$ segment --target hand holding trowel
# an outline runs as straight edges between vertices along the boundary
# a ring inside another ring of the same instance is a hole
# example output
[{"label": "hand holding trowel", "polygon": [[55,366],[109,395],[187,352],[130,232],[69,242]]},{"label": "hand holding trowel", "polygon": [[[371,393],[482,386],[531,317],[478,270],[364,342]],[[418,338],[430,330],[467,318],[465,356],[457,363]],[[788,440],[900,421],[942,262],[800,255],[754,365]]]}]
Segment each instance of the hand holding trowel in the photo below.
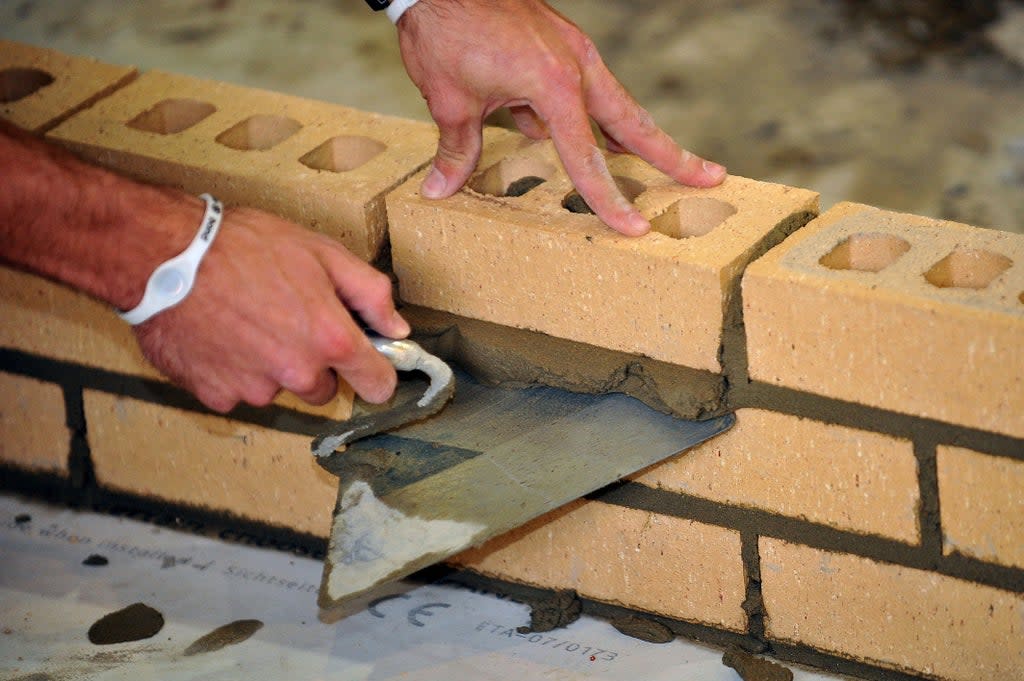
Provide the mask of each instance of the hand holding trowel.
[{"label": "hand holding trowel", "polygon": [[[455,373],[443,362],[410,340],[373,339],[374,346],[401,371],[423,371],[431,381],[425,390],[402,380],[392,406],[341,422],[313,440],[312,450],[325,468],[341,477],[319,598],[321,608],[332,608],[381,585],[451,556],[701,442],[729,428],[735,420],[731,414],[704,421],[684,421],[656,411],[633,398],[621,394],[585,395],[547,387],[515,389],[486,387],[459,373],[459,389],[450,405],[444,408],[454,391]],[[356,477],[345,464],[371,454],[382,455],[388,466]],[[347,443],[345,452],[334,451]]]}]

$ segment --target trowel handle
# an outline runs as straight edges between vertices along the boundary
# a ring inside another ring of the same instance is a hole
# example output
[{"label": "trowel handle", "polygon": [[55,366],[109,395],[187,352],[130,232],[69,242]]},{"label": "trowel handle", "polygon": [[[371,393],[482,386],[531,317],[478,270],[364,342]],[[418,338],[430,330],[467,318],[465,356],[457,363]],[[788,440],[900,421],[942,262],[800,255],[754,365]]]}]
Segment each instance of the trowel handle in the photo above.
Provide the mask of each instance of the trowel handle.
[{"label": "trowel handle", "polygon": [[340,447],[361,438],[368,437],[431,416],[440,410],[454,394],[454,372],[444,361],[426,351],[415,342],[403,339],[390,339],[367,333],[370,343],[399,371],[421,371],[427,375],[430,381],[428,388],[418,401],[395,405],[383,411],[376,411],[344,421],[336,422],[325,432],[314,438],[311,447],[313,453],[329,471],[329,464],[323,463]]},{"label": "trowel handle", "polygon": [[426,351],[416,342],[406,339],[392,339],[372,334],[367,334],[371,344],[399,371],[421,371],[427,375],[430,380],[429,388],[417,402],[417,406],[422,407],[428,404],[439,394],[452,383],[454,378],[452,370],[444,361]]}]

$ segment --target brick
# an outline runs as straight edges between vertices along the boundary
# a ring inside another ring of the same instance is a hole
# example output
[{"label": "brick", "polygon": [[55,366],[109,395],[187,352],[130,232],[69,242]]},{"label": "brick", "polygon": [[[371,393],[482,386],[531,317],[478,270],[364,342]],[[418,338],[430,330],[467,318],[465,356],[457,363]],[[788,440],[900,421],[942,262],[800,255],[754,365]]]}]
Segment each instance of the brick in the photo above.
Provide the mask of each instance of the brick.
[{"label": "brick", "polygon": [[919,542],[917,464],[910,441],[861,430],[758,409],[742,409],[737,412],[737,424],[728,432],[635,476],[635,481],[649,486],[687,494],[730,505],[753,508],[859,533],[878,535],[910,543]]},{"label": "brick", "polygon": [[432,125],[244,87],[153,71],[53,130],[48,137],[99,163],[147,182],[176,186],[192,193],[210,192],[230,204],[243,204],[273,212],[338,239],[364,260],[375,259],[386,236],[385,194],[432,158],[438,136]]},{"label": "brick", "polygon": [[0,372],[0,464],[6,465],[31,472],[45,472],[68,478],[69,472],[68,461],[70,450],[70,432],[66,425],[66,414],[63,393],[59,386],[31,378]]},{"label": "brick", "polygon": [[337,490],[337,481],[314,461],[307,436],[284,433],[218,416],[194,413],[129,398],[86,390],[84,398],[90,448],[97,481],[104,488],[233,515],[244,519],[323,537],[328,536]]},{"label": "brick", "polygon": [[[107,306],[83,294],[40,277],[0,266],[0,315],[5,321],[0,327],[0,346],[50,358],[148,379],[160,379],[161,375],[145,358],[138,346],[130,326],[125,323]],[[337,396],[325,405],[316,407],[304,403],[292,394],[283,392],[273,401],[276,405],[336,420],[348,418],[352,408],[352,389],[343,383]]]},{"label": "brick", "polygon": [[807,646],[868,663],[951,681],[978,681],[992,679],[1024,679],[1024,595],[1017,594],[925,571],[875,562],[859,556],[823,551],[762,537],[760,541],[762,590],[766,608],[766,632],[769,639]]},{"label": "brick", "polygon": [[982,229],[848,203],[836,206],[751,265],[743,277],[744,314],[752,379],[830,397],[1018,437],[1024,436],[1024,354],[1018,351],[1024,328],[1024,235]]},{"label": "brick", "polygon": [[16,42],[0,40],[0,117],[32,132],[42,133],[72,114],[88,106],[131,81],[136,75],[135,68],[106,64],[94,59],[67,55],[54,50]]},{"label": "brick", "polygon": [[[742,269],[780,225],[817,210],[817,195],[810,191],[731,177],[718,189],[683,188],[634,156],[609,154],[609,169],[657,230],[642,238],[622,237],[606,227],[594,216],[568,212],[561,203],[573,190],[549,141],[533,143],[514,133],[490,131],[478,171],[463,191],[441,202],[419,197],[419,175],[388,196],[393,262],[404,301],[477,319],[534,331],[703,370],[720,371],[719,354],[726,301]],[[547,177],[545,182],[520,197],[505,197],[509,183],[526,176]]]},{"label": "brick", "polygon": [[684,620],[704,623],[736,631],[744,631],[747,619],[741,608],[745,593],[739,533],[692,521],[590,501],[577,501],[455,558],[455,562],[489,576],[552,589],[573,589],[585,597]]},{"label": "brick", "polygon": [[945,554],[958,553],[1010,566],[1024,569],[1024,462],[984,454],[967,449],[949,446],[939,446],[937,456],[941,519]]},{"label": "brick", "polygon": [[5,321],[0,327],[0,346],[61,360],[133,375],[155,378],[160,375],[143,357],[130,328],[109,307],[83,294],[40,277],[0,266],[0,315]]}]

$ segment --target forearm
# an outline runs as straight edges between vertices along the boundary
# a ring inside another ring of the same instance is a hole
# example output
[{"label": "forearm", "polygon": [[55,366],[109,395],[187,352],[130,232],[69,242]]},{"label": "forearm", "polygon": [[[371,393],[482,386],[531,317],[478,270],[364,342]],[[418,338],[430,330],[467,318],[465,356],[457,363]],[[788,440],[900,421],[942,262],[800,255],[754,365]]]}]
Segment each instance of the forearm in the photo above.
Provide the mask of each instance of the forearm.
[{"label": "forearm", "polygon": [[121,309],[132,309],[141,299],[149,275],[161,263],[184,249],[193,237],[202,216],[202,202],[179,191],[142,184],[84,162],[70,154],[0,120],[0,261],[69,285]]}]

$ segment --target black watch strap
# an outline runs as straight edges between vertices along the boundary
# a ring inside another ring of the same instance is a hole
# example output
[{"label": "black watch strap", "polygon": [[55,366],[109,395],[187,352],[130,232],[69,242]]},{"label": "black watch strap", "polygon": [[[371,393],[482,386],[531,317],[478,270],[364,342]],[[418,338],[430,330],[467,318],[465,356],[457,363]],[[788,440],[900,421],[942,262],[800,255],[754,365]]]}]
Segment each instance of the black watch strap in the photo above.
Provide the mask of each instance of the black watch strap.
[{"label": "black watch strap", "polygon": [[391,4],[391,0],[366,0],[367,4],[375,11],[379,11],[387,9],[390,4]]}]

